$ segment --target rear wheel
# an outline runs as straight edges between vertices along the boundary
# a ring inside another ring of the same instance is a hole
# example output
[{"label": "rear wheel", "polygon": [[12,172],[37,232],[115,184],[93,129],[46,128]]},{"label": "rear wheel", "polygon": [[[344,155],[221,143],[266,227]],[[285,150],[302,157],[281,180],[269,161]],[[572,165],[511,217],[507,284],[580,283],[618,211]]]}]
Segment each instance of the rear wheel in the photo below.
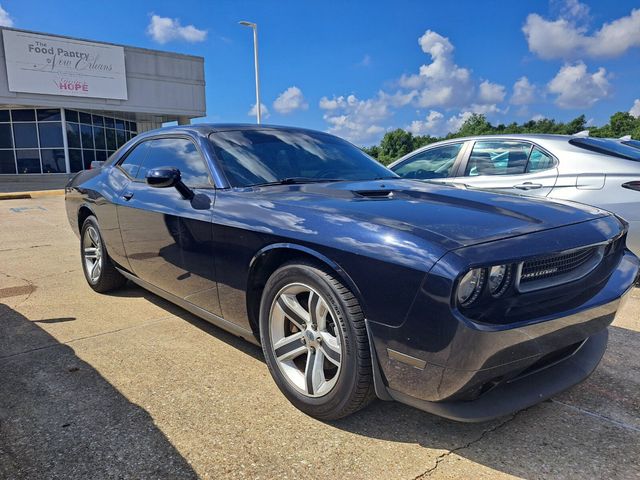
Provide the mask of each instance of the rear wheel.
[{"label": "rear wheel", "polygon": [[86,279],[93,290],[101,293],[109,291],[120,287],[126,283],[125,277],[120,274],[113,265],[108,255],[102,238],[100,232],[97,220],[95,216],[88,216],[84,222],[81,231],[81,255],[83,270]]},{"label": "rear wheel", "polygon": [[299,409],[312,416],[325,420],[337,419],[348,415],[365,406],[374,398],[372,380],[371,361],[363,314],[357,300],[349,290],[329,272],[314,265],[298,263],[284,265],[269,278],[263,293],[260,314],[260,327],[262,344],[267,364],[276,383],[285,396]]}]

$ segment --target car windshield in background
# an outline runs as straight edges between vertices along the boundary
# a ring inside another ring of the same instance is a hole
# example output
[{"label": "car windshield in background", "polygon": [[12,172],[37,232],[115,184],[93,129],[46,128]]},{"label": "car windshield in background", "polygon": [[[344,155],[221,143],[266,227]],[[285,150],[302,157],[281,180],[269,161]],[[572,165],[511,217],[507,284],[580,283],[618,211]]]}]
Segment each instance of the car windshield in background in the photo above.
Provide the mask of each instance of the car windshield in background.
[{"label": "car windshield in background", "polygon": [[277,183],[297,183],[345,180],[367,180],[396,177],[396,175],[353,145],[334,136],[315,132],[276,130],[237,130],[212,133],[209,138],[213,145],[218,160],[232,186],[243,187]]},{"label": "car windshield in background", "polygon": [[640,161],[640,149],[624,144],[616,140],[602,138],[584,137],[569,139],[569,143],[575,146],[599,153],[636,161]]}]

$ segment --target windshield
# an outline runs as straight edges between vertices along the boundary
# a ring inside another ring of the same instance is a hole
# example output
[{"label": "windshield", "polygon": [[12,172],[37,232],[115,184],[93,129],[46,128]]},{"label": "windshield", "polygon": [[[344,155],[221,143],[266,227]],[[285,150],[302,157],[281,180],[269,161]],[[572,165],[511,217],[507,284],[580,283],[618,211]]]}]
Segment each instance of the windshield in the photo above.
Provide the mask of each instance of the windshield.
[{"label": "windshield", "polygon": [[321,181],[354,180],[368,180],[398,176],[353,145],[334,136],[318,132],[267,129],[263,130],[238,130],[211,133],[210,138],[218,160],[231,185],[235,187],[242,187],[281,182],[293,179],[298,183]]},{"label": "windshield", "polygon": [[640,150],[630,146],[623,144],[616,140],[602,138],[582,137],[580,138],[574,138],[568,141],[573,145],[582,148],[600,153],[636,161],[640,161]]}]

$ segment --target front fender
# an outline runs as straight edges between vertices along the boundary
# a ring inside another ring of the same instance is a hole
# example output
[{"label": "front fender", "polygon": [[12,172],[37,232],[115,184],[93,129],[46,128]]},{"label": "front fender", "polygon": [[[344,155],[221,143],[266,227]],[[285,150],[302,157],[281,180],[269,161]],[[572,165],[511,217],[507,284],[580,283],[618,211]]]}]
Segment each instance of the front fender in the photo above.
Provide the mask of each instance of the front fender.
[{"label": "front fender", "polygon": [[336,273],[358,300],[365,313],[365,302],[361,292],[357,285],[351,277],[340,265],[323,254],[309,247],[293,243],[288,243],[281,242],[268,245],[259,250],[252,258],[249,265],[249,279],[254,278],[255,272],[255,268],[260,264],[260,260],[269,254],[279,250],[298,252],[313,257]]}]

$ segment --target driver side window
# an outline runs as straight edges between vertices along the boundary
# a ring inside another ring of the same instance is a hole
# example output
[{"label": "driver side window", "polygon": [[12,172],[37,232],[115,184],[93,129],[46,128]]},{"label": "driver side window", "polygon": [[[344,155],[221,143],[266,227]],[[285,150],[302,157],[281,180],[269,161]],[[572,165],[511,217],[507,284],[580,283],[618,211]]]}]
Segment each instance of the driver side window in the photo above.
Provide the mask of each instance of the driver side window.
[{"label": "driver side window", "polygon": [[423,179],[446,178],[451,176],[456,159],[464,143],[456,143],[432,148],[423,151],[410,158],[394,169],[395,173],[405,178],[416,179]]},{"label": "driver side window", "polygon": [[185,185],[191,188],[206,188],[212,186],[207,165],[205,161],[192,141],[182,138],[160,138],[149,141],[148,152],[146,157],[137,172],[136,177],[139,181],[144,181],[148,171],[154,168],[163,167],[172,167],[176,168],[180,171],[182,180]]}]

